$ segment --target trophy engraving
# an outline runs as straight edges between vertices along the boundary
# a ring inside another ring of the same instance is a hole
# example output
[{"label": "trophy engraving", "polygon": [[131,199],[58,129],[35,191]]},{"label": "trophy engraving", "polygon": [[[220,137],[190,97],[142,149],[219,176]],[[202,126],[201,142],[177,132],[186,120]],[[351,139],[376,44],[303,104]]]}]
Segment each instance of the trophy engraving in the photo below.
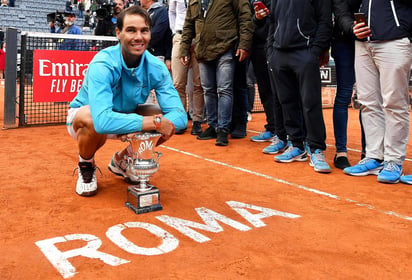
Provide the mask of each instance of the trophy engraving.
[{"label": "trophy engraving", "polygon": [[137,214],[150,212],[163,209],[160,203],[160,194],[158,188],[149,183],[149,177],[159,170],[159,158],[163,155],[159,152],[153,150],[162,134],[154,132],[145,132],[143,133],[136,134],[132,137],[125,140],[131,143],[133,154],[127,158],[128,165],[126,169],[126,174],[133,182],[137,182],[136,185],[130,185],[127,190],[127,200],[125,204],[126,206]]}]

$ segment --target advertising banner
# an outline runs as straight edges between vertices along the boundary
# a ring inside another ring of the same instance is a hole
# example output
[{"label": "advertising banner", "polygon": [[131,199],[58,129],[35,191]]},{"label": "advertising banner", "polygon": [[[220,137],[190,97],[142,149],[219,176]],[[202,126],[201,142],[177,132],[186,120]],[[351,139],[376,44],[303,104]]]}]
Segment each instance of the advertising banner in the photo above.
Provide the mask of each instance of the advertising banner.
[{"label": "advertising banner", "polygon": [[80,88],[89,63],[97,52],[83,51],[41,50],[37,49],[33,51],[33,102],[70,102],[76,95]]}]

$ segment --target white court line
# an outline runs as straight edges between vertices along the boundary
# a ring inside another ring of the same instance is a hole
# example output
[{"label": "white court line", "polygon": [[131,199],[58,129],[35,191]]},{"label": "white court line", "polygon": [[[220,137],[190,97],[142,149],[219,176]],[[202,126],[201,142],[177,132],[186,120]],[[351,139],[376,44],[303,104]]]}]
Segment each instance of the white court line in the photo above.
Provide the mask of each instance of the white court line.
[{"label": "white court line", "polygon": [[401,219],[412,221],[412,217],[400,214],[393,211],[381,210],[372,205],[368,204],[361,203],[353,199],[345,198],[339,196],[301,185],[284,180],[264,174],[222,162],[207,158],[188,152],[184,151],[174,148],[163,145],[160,147],[190,156],[217,164],[234,169],[257,176],[265,178],[271,180],[296,188],[327,197],[336,200],[348,202],[357,206],[362,207],[382,213],[387,215],[394,216]]}]

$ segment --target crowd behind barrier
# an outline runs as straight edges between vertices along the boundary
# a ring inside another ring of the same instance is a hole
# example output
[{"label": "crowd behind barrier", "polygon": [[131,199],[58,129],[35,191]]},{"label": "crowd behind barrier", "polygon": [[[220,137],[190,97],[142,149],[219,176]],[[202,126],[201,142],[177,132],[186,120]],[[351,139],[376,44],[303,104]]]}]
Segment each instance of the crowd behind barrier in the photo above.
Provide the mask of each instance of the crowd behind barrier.
[{"label": "crowd behind barrier", "polygon": [[[47,5],[45,5],[45,2],[40,0],[29,0],[25,1],[21,0],[16,0],[14,7],[6,6],[8,7],[1,7],[0,12],[0,27],[4,30],[8,27],[13,27],[23,31],[44,32],[49,32],[49,27],[47,23],[47,14],[54,12],[57,10],[64,10],[64,3],[60,0],[53,0],[47,1]],[[82,27],[83,19],[78,19],[76,24]]]}]

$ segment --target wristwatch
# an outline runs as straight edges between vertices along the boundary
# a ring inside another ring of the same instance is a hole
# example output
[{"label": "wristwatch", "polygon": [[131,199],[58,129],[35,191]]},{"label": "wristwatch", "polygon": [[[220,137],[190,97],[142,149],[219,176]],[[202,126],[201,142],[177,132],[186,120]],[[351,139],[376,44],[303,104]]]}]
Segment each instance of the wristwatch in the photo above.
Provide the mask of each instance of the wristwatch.
[{"label": "wristwatch", "polygon": [[155,116],[157,115],[153,116],[153,121],[155,125],[155,129],[158,130],[161,126],[162,120],[161,116]]}]

